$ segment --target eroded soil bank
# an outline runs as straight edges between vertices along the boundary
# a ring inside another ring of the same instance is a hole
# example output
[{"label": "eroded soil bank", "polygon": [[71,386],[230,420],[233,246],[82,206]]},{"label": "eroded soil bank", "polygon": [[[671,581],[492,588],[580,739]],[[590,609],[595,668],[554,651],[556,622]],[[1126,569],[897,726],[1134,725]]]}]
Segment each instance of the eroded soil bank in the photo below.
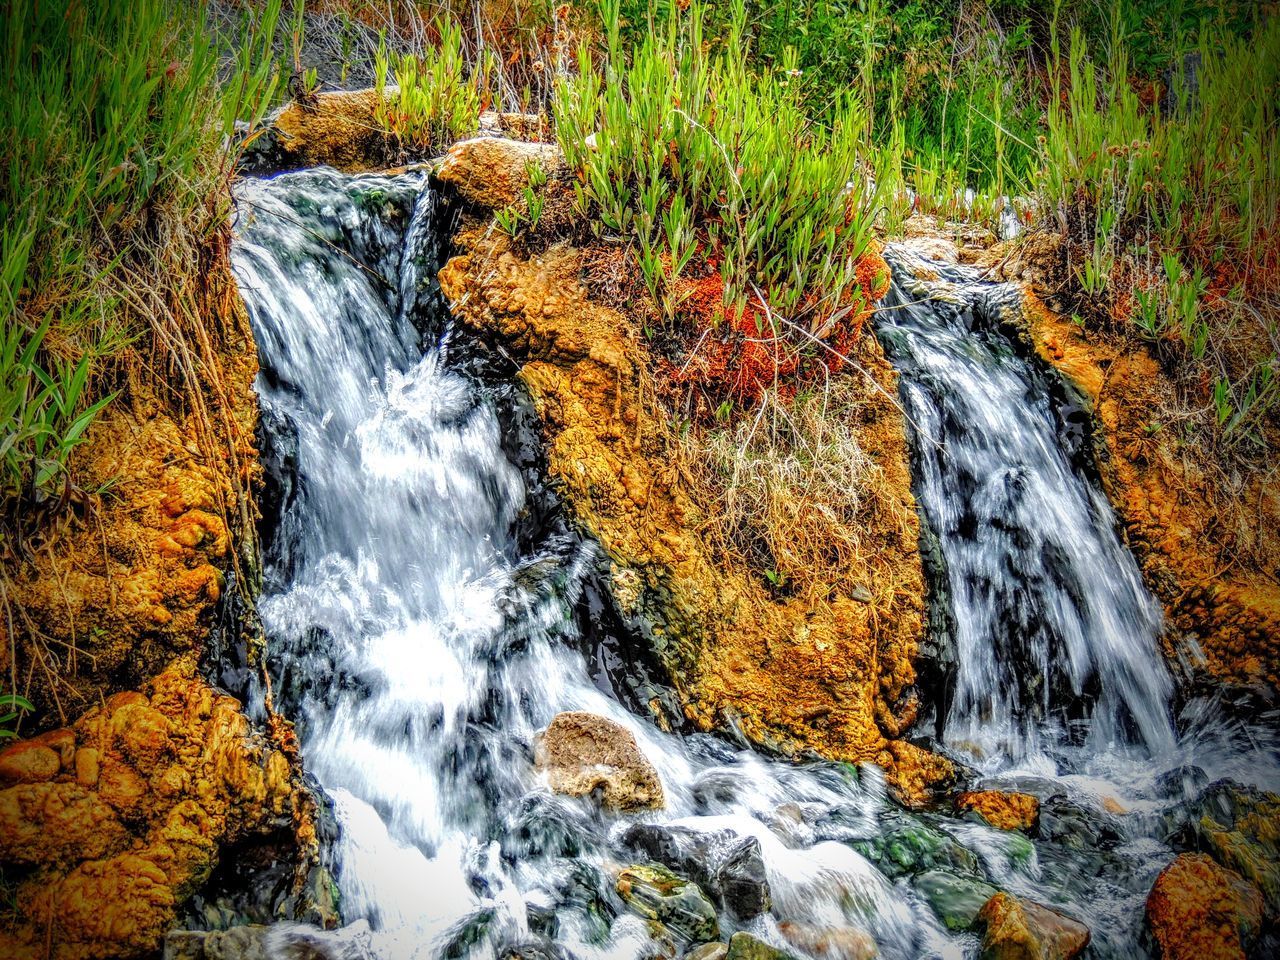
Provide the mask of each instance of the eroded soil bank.
[{"label": "eroded soil bank", "polygon": [[1150,589],[1164,605],[1168,626],[1163,638],[1166,657],[1185,682],[1205,690],[1225,685],[1259,695],[1262,702],[1273,702],[1280,689],[1280,489],[1272,464],[1242,466],[1187,434],[1172,413],[1181,407],[1175,383],[1151,347],[1135,339],[1078,324],[1045,306],[1063,269],[1061,247],[1052,236],[1034,235],[1016,247],[987,258],[998,275],[1024,281],[1027,292],[1023,323],[1037,352],[1077,387],[1093,414],[1095,446],[1104,488],[1120,517]]}]

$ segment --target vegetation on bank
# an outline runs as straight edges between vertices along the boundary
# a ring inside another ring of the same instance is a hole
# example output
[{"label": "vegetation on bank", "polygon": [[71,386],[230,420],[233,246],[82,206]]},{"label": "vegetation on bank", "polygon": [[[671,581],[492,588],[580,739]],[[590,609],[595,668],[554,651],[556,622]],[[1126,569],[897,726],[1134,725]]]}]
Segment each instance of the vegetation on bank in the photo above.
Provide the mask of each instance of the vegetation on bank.
[{"label": "vegetation on bank", "polygon": [[279,0],[252,13],[233,68],[219,81],[220,55],[194,7],[157,0],[117,4],[66,0],[15,0],[4,7],[0,124],[7,133],[0,190],[0,298],[6,321],[0,345],[0,414],[5,425],[0,493],[9,537],[23,520],[76,496],[69,458],[95,416],[126,386],[130,367],[177,368],[186,404],[200,391],[196,342],[205,321],[201,308],[209,246],[225,231],[234,158],[228,146],[237,120],[259,118],[272,100],[278,77],[263,42],[275,29]]}]

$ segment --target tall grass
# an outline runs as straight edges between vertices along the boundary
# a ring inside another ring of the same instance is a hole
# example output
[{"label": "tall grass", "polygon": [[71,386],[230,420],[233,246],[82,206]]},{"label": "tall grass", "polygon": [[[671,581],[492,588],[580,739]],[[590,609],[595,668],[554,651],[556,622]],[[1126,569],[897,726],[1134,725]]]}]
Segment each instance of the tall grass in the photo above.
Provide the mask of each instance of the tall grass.
[{"label": "tall grass", "polygon": [[816,330],[854,294],[856,262],[872,238],[870,202],[856,178],[868,118],[852,97],[842,98],[824,122],[815,122],[804,109],[794,66],[754,76],[747,67],[744,5],[734,0],[725,49],[712,53],[703,30],[704,8],[695,1],[684,16],[671,18],[627,57],[623,51],[617,0],[602,3],[608,58],[599,72],[588,49],[580,52],[577,72],[558,86],[554,100],[558,141],[574,174],[578,209],[609,234],[634,242],[648,288],[669,319],[678,314],[686,287],[678,282],[693,263],[720,272],[723,310],[739,316],[749,302]]},{"label": "tall grass", "polygon": [[1278,407],[1276,347],[1264,328],[1275,323],[1275,297],[1280,291],[1280,19],[1259,17],[1243,36],[1236,25],[1206,24],[1188,51],[1196,72],[1173,71],[1170,109],[1143,103],[1135,90],[1120,7],[1115,8],[1110,54],[1103,71],[1079,30],[1072,31],[1064,57],[1054,36],[1055,78],[1034,188],[1039,206],[1071,242],[1077,282],[1100,313],[1129,318],[1134,332],[1167,350],[1176,346],[1178,365],[1199,381],[1212,381],[1215,419],[1228,439],[1257,438],[1256,427]]},{"label": "tall grass", "polygon": [[[270,0],[250,25],[227,85],[218,84],[219,58],[196,6],[162,0],[138,0],[125,4],[67,0],[12,0],[3,7],[0,118],[7,140],[0,183],[0,307],[6,315],[0,362],[3,463],[0,484],[7,514],[26,503],[47,501],[68,491],[70,452],[113,393],[110,361],[148,334],[167,351],[182,350],[186,330],[199,323],[200,251],[225,226],[229,197],[225,187],[234,162],[227,148],[237,119],[258,119],[272,98],[276,79],[268,52],[280,1]],[[192,374],[192,364],[174,364]]]}]

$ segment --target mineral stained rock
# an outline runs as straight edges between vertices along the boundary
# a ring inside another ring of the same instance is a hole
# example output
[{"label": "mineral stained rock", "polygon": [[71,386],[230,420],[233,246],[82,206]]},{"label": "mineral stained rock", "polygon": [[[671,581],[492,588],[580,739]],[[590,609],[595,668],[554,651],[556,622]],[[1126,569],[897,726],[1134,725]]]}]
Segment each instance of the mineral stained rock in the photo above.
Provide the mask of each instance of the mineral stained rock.
[{"label": "mineral stained rock", "polygon": [[4,785],[0,792],[0,861],[22,865],[30,871],[14,892],[19,923],[0,935],[0,956],[46,956],[68,960],[145,956],[155,951],[182,901],[208,877],[224,844],[290,826],[299,803],[287,758],[252,730],[237,701],[199,680],[190,664],[176,664],[159,675],[141,692],[118,693],[85,714],[72,726],[8,748],[0,754]]},{"label": "mineral stained rock", "polygon": [[547,775],[553,791],[574,796],[589,796],[599,789],[603,805],[611,809],[626,810],[660,807],[664,804],[662,786],[656,771],[640,751],[632,734],[623,727],[602,717],[584,712],[566,712],[558,715],[538,738],[535,747],[536,768]]}]

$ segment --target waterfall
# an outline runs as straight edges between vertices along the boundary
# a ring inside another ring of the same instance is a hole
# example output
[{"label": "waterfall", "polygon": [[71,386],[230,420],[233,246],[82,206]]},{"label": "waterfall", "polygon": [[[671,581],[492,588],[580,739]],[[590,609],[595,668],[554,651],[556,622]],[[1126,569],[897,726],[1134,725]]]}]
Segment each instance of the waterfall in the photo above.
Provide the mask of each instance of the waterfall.
[{"label": "waterfall", "polygon": [[[626,837],[632,827],[757,844],[773,909],[744,921],[719,908],[721,939],[741,930],[799,955],[787,932],[852,928],[871,934],[885,958],[971,957],[977,940],[944,928],[916,875],[940,865],[1067,909],[1093,926],[1098,952],[1122,957],[1141,953],[1132,913],[1170,851],[1146,836],[1141,854],[1111,863],[1104,886],[1091,879],[1092,851],[1063,851],[939,813],[907,813],[889,801],[877,770],[773,760],[710,736],[665,734],[593,683],[573,615],[596,547],[549,533],[522,547],[513,532],[530,496],[521,473],[503,454],[504,427],[491,389],[453,363],[448,320],[433,282],[441,247],[438,199],[423,173],[349,177],[321,169],[238,184],[233,264],[259,345],[264,454],[272,488],[263,529],[265,584],[259,607],[267,641],[267,669],[277,701],[298,726],[304,758],[338,821],[331,857],[347,931],[329,934],[284,927],[273,933],[271,955],[284,958],[301,941],[325,955],[391,959],[530,957],[635,960],[690,944],[660,945],[614,890],[615,865],[645,861]],[[1058,750],[1047,783],[1070,794],[1089,757],[1116,742],[1141,744],[1147,757],[1173,741],[1167,677],[1154,650],[1160,622],[1103,498],[1058,444],[1045,386],[992,330],[997,289],[963,278],[953,284],[953,302],[914,306],[911,284],[896,286],[881,328],[899,367],[917,439],[921,503],[942,543],[959,663],[946,738],[982,743],[996,774],[1049,747]],[[534,769],[531,741],[560,710],[589,710],[629,729],[663,781],[665,810],[624,816],[603,812],[591,799],[554,796]],[[1163,810],[1171,800],[1113,785],[1116,795]],[[1090,717],[1088,737],[1072,733],[1082,716]],[[1069,717],[1073,697],[1088,708]]]},{"label": "waterfall", "polygon": [[[928,524],[940,544],[954,636],[955,692],[945,720],[946,739],[978,747],[984,755],[1027,757],[1058,746],[1063,739],[1086,739],[1093,753],[1132,740],[1159,757],[1176,744],[1170,709],[1172,682],[1157,645],[1163,615],[1143,583],[1136,562],[1119,538],[1117,520],[1097,484],[1082,470],[1083,451],[1062,442],[1079,429],[1062,415],[1045,373],[1020,355],[1000,326],[1003,312],[1018,310],[1016,289],[978,281],[977,271],[920,261],[902,247],[888,252],[897,282],[883,304],[877,329],[901,375],[903,400],[913,430],[917,495]],[[1082,709],[1083,738],[1072,727],[1071,707]]]}]

